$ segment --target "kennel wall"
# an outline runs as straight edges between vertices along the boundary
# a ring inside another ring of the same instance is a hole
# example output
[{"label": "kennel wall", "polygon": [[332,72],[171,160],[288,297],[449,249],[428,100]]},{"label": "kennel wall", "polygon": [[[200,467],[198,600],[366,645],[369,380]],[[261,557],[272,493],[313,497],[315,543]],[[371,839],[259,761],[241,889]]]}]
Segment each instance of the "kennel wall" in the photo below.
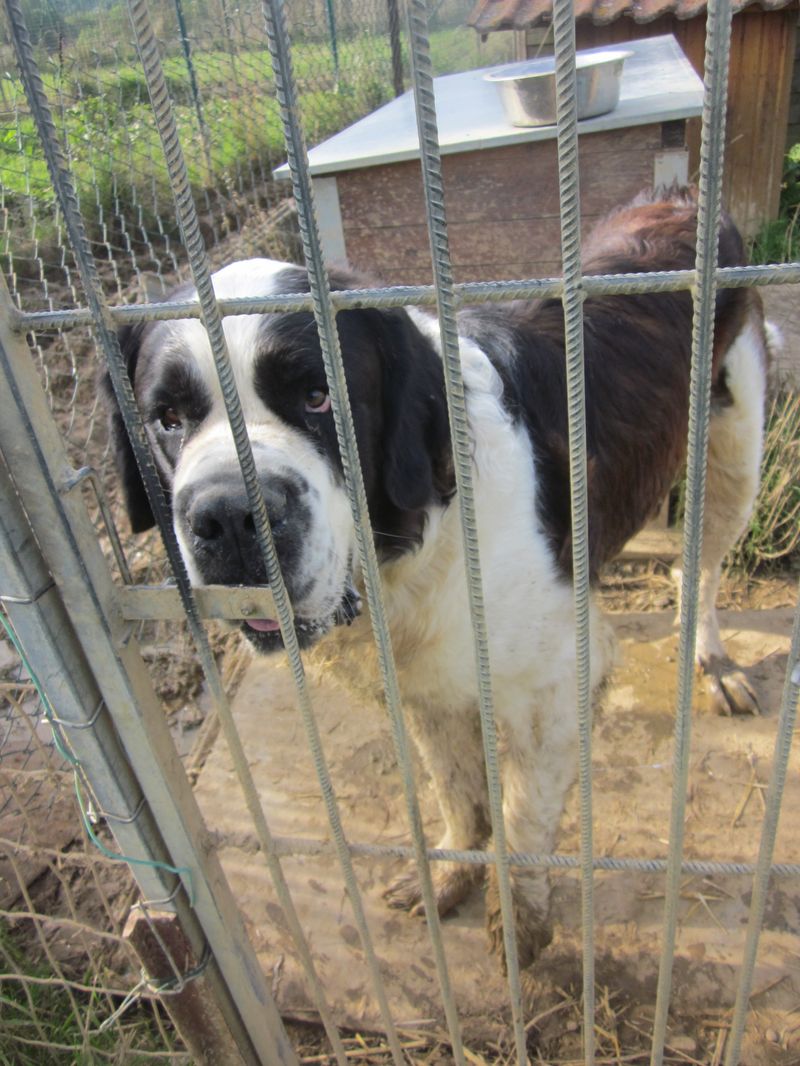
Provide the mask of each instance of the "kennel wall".
[{"label": "kennel wall", "polygon": [[[340,867],[354,932],[370,977],[389,1056],[399,1066],[405,1061],[400,1022],[388,1003],[380,943],[366,913],[352,860],[365,846],[346,835],[272,542],[224,342],[221,317],[256,310],[236,299],[220,307],[214,298],[197,212],[191,196],[153,24],[144,0],[129,5],[185,245],[200,299],[167,304],[110,305],[88,241],[70,173],[18,0],[5,0],[28,97],[87,302],[64,310],[19,310],[0,289],[0,447],[26,516],[12,569],[3,568],[3,600],[12,625],[23,631],[47,593],[57,597],[77,640],[74,655],[54,640],[45,653],[33,635],[25,643],[25,654],[58,708],[63,678],[83,677],[59,726],[87,781],[102,797],[94,809],[118,840],[145,897],[175,915],[197,963],[177,967],[184,984],[207,978],[226,1030],[246,1062],[293,1062],[296,1058],[273,1002],[282,962],[276,957],[269,975],[260,966],[207,824],[179,759],[143,660],[135,626],[144,619],[187,620],[231,758],[232,775],[250,819],[255,854],[274,884],[282,927],[290,932],[310,996],[340,1066],[348,1060],[311,945],[286,882],[284,866],[303,849],[294,839],[272,832],[204,625],[204,618],[264,616],[264,589],[191,590],[127,378],[114,326],[157,318],[201,317],[209,334],[285,642],[300,714],[328,820],[326,838],[311,842]],[[683,874],[708,867],[683,860],[709,378],[715,288],[719,285],[778,284],[800,280],[800,265],[717,271],[716,254],[731,6],[710,4],[697,270],[686,273],[589,279],[580,274],[579,152],[574,89],[574,26],[570,1],[555,3],[554,21],[559,92],[558,175],[563,274],[553,279],[453,285],[425,3],[410,0],[408,33],[434,285],[353,293],[329,293],[298,111],[283,4],[270,0],[263,7],[312,293],[265,299],[258,310],[308,309],[317,317],[386,690],[386,696],[412,844],[400,851],[417,861],[423,887],[430,955],[440,991],[442,1032],[455,1062],[468,1060],[430,879],[430,864],[447,858],[426,846],[385,619],[335,324],[335,309],[349,305],[435,304],[440,314],[475,646],[476,693],[481,713],[494,832],[494,852],[467,854],[465,861],[495,865],[506,931],[513,927],[491,688],[463,393],[453,315],[459,303],[546,295],[562,298],[566,320],[575,539],[574,558],[580,728],[579,784],[580,846],[574,855],[513,856],[514,864],[578,869],[581,883],[583,1061],[595,1059],[594,886],[595,869],[639,870],[636,859],[595,853],[592,833],[591,714],[589,686],[586,465],[582,402],[581,302],[584,292],[632,292],[663,288],[692,289],[696,294],[689,472],[673,765],[673,800],[667,855],[652,862],[652,871],[663,877],[664,925],[652,1040],[653,1066],[664,1060],[676,930]],[[107,360],[175,579],[152,587],[131,584],[123,556],[113,565],[103,555],[84,495],[92,486],[91,472],[70,464],[24,338],[31,330],[74,329],[91,323]],[[725,1045],[726,1066],[738,1063],[771,875],[798,878],[797,866],[771,867],[800,683],[800,612],[794,622],[758,855],[754,863],[715,863],[712,870],[752,878],[751,911]],[[507,1048],[520,1064],[527,1060],[527,1018],[514,938],[507,936]],[[365,854],[395,858],[398,848],[377,846]],[[29,583],[11,581],[23,569]],[[122,796],[106,791],[125,784]]]}]

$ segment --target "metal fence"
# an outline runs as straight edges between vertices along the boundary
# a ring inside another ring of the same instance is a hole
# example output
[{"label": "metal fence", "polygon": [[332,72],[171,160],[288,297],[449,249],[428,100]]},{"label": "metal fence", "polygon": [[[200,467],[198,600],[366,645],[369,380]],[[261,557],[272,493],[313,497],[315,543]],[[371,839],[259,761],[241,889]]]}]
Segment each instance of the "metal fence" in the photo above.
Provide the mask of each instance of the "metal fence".
[{"label": "metal fence", "polygon": [[[4,656],[0,712],[1,851],[0,868],[0,954],[4,1061],[25,1064],[81,1055],[84,1062],[189,1061],[159,1003],[155,983],[142,983],[140,962],[124,931],[125,916],[138,899],[136,884],[126,865],[113,858],[113,840],[96,814],[91,795],[63,741],[53,744],[52,707],[39,697],[30,671],[10,652]],[[83,818],[97,837],[96,845],[83,830]],[[126,1001],[132,1009],[119,1011]]]},{"label": "metal fence", "polygon": [[[431,33],[425,3],[408,0],[405,39],[419,131],[435,285],[332,295],[322,259],[303,135],[316,139],[331,128],[314,124],[305,76],[306,44],[325,56],[326,76],[341,104],[343,79],[362,72],[345,50],[366,28],[356,4],[297,4],[287,12],[278,0],[265,0],[263,10],[177,3],[151,12],[144,0],[129,1],[138,62],[120,22],[113,64],[98,59],[79,93],[120,107],[99,121],[116,139],[112,166],[97,157],[99,140],[68,127],[72,102],[64,95],[63,30],[26,18],[17,0],[6,0],[9,31],[22,74],[3,83],[22,192],[6,191],[5,251],[11,284],[0,319],[0,448],[10,477],[3,473],[3,605],[29,666],[14,686],[38,685],[63,763],[48,748],[47,771],[76,778],[82,821],[107,826],[140,887],[143,931],[129,933],[147,972],[124,988],[104,986],[102,1012],[116,1024],[133,996],[162,997],[198,1061],[292,1062],[296,1059],[247,929],[179,757],[143,654],[144,622],[185,618],[246,808],[257,862],[265,864],[329,1046],[340,1066],[349,1059],[320,971],[321,961],[298,914],[285,871],[291,857],[317,846],[337,860],[392,1061],[405,1062],[402,1020],[393,1016],[378,939],[367,917],[354,858],[410,854],[419,870],[449,1055],[458,1063],[476,1058],[466,1046],[431,879],[431,863],[454,857],[427,849],[335,323],[341,306],[436,305],[439,315],[475,648],[476,681],[490,795],[494,851],[459,854],[460,861],[495,865],[503,917],[509,1013],[507,1057],[526,1062],[529,1015],[513,932],[510,865],[578,869],[582,895],[582,1058],[595,1062],[596,996],[593,892],[597,869],[665,872],[663,937],[652,1031],[652,1064],[664,1058],[682,874],[688,872],[752,876],[750,921],[725,1049],[726,1066],[739,1062],[797,706],[800,614],[795,620],[757,863],[685,863],[683,855],[707,427],[714,298],[717,286],[780,284],[800,279],[800,266],[717,269],[716,255],[730,23],[728,0],[710,4],[696,272],[586,279],[580,273],[574,18],[569,0],[554,3],[563,279],[456,286],[452,282],[432,82]],[[589,598],[581,308],[584,292],[630,292],[690,288],[696,292],[683,585],[669,849],[665,861],[596,856],[592,836]],[[459,304],[555,294],[563,300],[567,336],[580,740],[580,854],[509,856],[505,837],[466,412],[455,321]],[[255,310],[235,299],[220,309],[210,283],[211,262],[246,254],[250,210],[275,218],[269,171],[288,153],[300,244],[309,272],[311,295],[264,299],[259,310],[311,309],[318,324],[412,842],[411,849],[352,841],[345,829],[295,631],[224,341],[221,317]],[[118,346],[117,324],[175,316],[175,307],[147,301],[121,308],[130,281],[154,272],[158,288],[187,268],[200,298],[180,313],[200,317],[209,335],[328,822],[328,840],[297,843],[270,826],[204,619],[244,617],[258,590],[231,590],[200,596],[191,588]],[[75,432],[76,409],[93,412],[94,391],[85,371],[87,326],[105,354],[166,549],[173,584],[154,587],[152,552],[123,552],[95,476],[83,458],[93,430]],[[225,156],[224,131],[274,136],[265,154]],[[54,388],[45,338],[59,331],[70,358]],[[368,87],[372,72],[352,90],[360,102],[336,126],[385,99]],[[83,1048],[97,1048],[95,1029],[76,999]],[[13,698],[15,729],[40,716]],[[190,26],[193,12],[208,41],[203,64]],[[373,9],[370,41],[389,31],[387,17]],[[30,975],[21,981],[30,1016],[36,1018]],[[229,100],[211,91],[222,65]],[[36,908],[28,901],[24,918],[39,930]],[[380,62],[391,72],[391,48],[383,41]],[[26,843],[17,839],[8,854],[13,865]],[[30,287],[20,282],[23,261],[34,276]],[[212,1017],[213,1034],[198,1028],[199,1016]],[[12,948],[0,943],[13,980]],[[799,868],[783,866],[776,872],[796,879]],[[33,336],[33,361],[22,339]],[[269,80],[270,93],[251,89]]]}]

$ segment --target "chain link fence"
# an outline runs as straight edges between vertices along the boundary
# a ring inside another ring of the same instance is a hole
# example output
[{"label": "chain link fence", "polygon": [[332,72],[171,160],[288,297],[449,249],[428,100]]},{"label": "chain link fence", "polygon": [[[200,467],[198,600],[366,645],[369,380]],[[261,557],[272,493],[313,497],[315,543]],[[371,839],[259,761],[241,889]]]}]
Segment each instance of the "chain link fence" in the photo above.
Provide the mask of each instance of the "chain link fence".
[{"label": "chain link fence", "polygon": [[[47,712],[28,671],[7,637],[0,646],[0,927],[0,1060],[4,1066],[69,1062],[164,1062],[189,1063],[153,989],[139,988],[134,1002],[129,998],[141,979],[139,959],[122,929],[139,892],[126,864],[111,859],[90,840],[83,826],[92,824],[92,802],[65,749],[55,743]],[[111,848],[110,835],[96,825],[98,843]]]},{"label": "chain link fence", "polygon": [[[149,983],[141,983],[141,962],[122,929],[138,894],[128,867],[100,849],[112,842],[83,779],[71,761],[68,743],[58,741],[34,682],[4,628],[0,640],[0,1063],[190,1061]],[[33,1],[25,5],[28,26],[105,291],[114,302],[158,300],[188,273],[169,182],[125,3]],[[152,13],[206,248],[214,265],[256,254],[296,261],[301,255],[295,210],[287,184],[274,181],[271,172],[286,159],[261,4],[228,0],[157,0]],[[0,18],[0,264],[15,306],[23,311],[58,311],[87,303],[15,61],[4,10]],[[408,60],[387,0],[303,0],[290,6],[302,116],[309,143],[322,140],[393,98],[408,83]],[[28,334],[28,340],[72,464],[103,470],[107,462],[105,420],[98,407],[95,338],[89,327]],[[140,623],[137,633],[175,742],[191,775],[215,737],[215,719],[207,720],[200,669],[186,628],[171,622]],[[444,73],[511,58],[507,39],[483,44],[465,25],[469,2],[446,0],[435,10],[433,39],[438,72]],[[127,540],[125,556],[133,582],[158,583],[165,575],[157,533]],[[230,635],[215,638],[215,651],[227,650],[225,682],[234,687],[244,661]],[[109,558],[113,550],[94,492],[85,494],[98,537]]]}]

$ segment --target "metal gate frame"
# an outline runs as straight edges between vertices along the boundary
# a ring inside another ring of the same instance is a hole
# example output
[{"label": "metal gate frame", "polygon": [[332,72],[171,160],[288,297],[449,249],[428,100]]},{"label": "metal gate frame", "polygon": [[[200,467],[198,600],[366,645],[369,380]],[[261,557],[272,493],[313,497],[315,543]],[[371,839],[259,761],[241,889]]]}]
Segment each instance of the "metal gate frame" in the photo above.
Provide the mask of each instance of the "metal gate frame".
[{"label": "metal gate frame", "polygon": [[[800,868],[770,866],[800,689],[800,609],[796,615],[757,864],[685,863],[682,858],[709,404],[714,301],[717,288],[799,282],[800,265],[718,269],[717,254],[731,12],[730,0],[709,0],[696,264],[693,271],[583,278],[580,257],[574,16],[570,0],[554,1],[563,279],[454,285],[449,255],[425,1],[407,0],[407,26],[434,273],[434,285],[331,293],[322,257],[282,0],[262,0],[311,290],[309,296],[216,301],[146,0],[128,0],[199,301],[111,308],[106,302],[28,37],[20,0],[5,0],[21,72],[87,297],[88,309],[21,314],[0,285],[0,450],[7,469],[0,466],[0,570],[4,579],[3,605],[59,717],[52,723],[71,749],[146,898],[175,910],[197,958],[204,958],[230,1030],[246,1062],[296,1062],[183,771],[132,633],[133,619],[186,615],[260,843],[339,1065],[347,1061],[281,870],[282,843],[270,833],[203,627],[204,617],[245,617],[258,601],[258,590],[191,590],[119,349],[115,328],[124,322],[199,316],[208,332],[330,826],[394,1060],[404,1061],[350,859],[356,846],[344,835],[315,720],[292,620],[225,345],[222,316],[263,311],[312,310],[317,320],[378,651],[454,1060],[466,1062],[430,876],[430,863],[453,855],[426,850],[335,322],[341,308],[434,305],[438,308],[462,527],[495,852],[459,853],[460,861],[494,862],[498,875],[517,1061],[526,1062],[524,1016],[511,906],[509,865],[579,865],[582,877],[584,1058],[594,1061],[593,872],[610,864],[592,855],[591,714],[582,301],[590,293],[626,293],[689,289],[695,298],[688,464],[671,826],[668,859],[646,867],[666,870],[664,928],[651,1063],[660,1066],[664,1052],[681,872],[753,872],[750,920],[724,1066],[738,1063],[770,872],[799,875]],[[508,854],[503,823],[488,648],[455,312],[462,303],[560,296],[566,327],[574,554],[581,833],[580,857]],[[112,578],[78,490],[92,473],[70,467],[24,341],[25,331],[93,325],[102,346],[178,588],[133,588]],[[613,868],[642,868],[635,860],[613,860]]]}]

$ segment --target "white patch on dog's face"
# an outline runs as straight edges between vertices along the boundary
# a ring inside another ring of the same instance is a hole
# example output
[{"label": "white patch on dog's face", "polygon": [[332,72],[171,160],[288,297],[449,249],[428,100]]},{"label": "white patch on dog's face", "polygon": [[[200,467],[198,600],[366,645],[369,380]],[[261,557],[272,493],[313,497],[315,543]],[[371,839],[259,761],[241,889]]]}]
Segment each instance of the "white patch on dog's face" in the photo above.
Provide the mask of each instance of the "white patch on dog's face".
[{"label": "white patch on dog's face", "polygon": [[[329,461],[303,435],[264,411],[259,421],[248,420],[248,434],[260,483],[268,509],[285,580],[298,619],[322,623],[330,620],[342,600],[354,553],[354,534],[350,509],[344,485]],[[220,516],[236,521],[235,507],[240,499],[244,521],[249,511],[233,437],[224,412],[214,411],[205,425],[188,441],[178,461],[173,486],[175,531],[193,584],[231,583],[231,577],[239,577],[238,583],[263,584],[265,579],[254,530],[249,530],[243,543],[257,554],[248,559],[219,558],[214,539],[198,537],[199,522],[192,528],[192,509],[212,485],[221,486],[213,505]],[[283,514],[275,501],[279,493],[286,495],[286,486],[291,486],[291,500]]]},{"label": "white patch on dog's face", "polygon": [[[271,405],[271,398],[259,384],[259,361],[269,357],[269,315],[227,316],[223,329],[260,486],[266,502],[282,572],[293,605],[299,636],[311,639],[333,623],[335,613],[347,597],[355,545],[352,518],[339,463],[329,444],[332,438],[331,413],[327,404],[318,413],[302,401],[311,384],[325,390],[324,372],[313,367],[295,383],[300,397],[290,398],[304,418],[291,425]],[[193,584],[266,584],[266,573],[208,337],[199,320],[183,320],[161,324],[150,345],[159,355],[145,364],[144,378],[151,409],[162,414],[147,421],[155,451],[171,483],[174,529]],[[213,277],[217,297],[264,295],[279,291],[286,265],[261,260],[233,264]],[[281,642],[274,620],[257,620],[242,627],[259,649],[268,650]]]}]

